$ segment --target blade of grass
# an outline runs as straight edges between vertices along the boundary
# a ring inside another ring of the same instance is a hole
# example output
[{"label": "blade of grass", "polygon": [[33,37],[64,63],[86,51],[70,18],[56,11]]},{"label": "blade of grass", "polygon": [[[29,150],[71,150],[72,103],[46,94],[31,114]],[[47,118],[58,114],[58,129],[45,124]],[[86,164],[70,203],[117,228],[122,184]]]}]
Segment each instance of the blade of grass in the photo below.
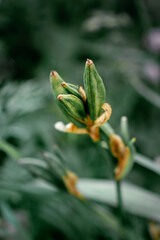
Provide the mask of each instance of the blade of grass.
[{"label": "blade of grass", "polygon": [[6,141],[0,140],[0,149],[5,152],[5,153],[11,157],[18,159],[21,157],[19,152],[10,144],[5,142]]},{"label": "blade of grass", "polygon": [[151,171],[152,171],[160,176],[160,167],[159,165],[154,163],[153,160],[150,159],[146,157],[141,154],[136,153],[134,157],[135,162],[139,165]]},{"label": "blade of grass", "polygon": [[[128,212],[144,218],[160,221],[160,196],[156,194],[135,185],[128,183],[126,183],[122,182],[122,186],[123,204],[124,210]],[[85,197],[92,200],[108,204],[111,206],[117,207],[118,205],[116,194],[116,188],[115,183],[116,182],[107,180],[85,179],[79,179],[78,184],[78,189],[82,194]]]}]

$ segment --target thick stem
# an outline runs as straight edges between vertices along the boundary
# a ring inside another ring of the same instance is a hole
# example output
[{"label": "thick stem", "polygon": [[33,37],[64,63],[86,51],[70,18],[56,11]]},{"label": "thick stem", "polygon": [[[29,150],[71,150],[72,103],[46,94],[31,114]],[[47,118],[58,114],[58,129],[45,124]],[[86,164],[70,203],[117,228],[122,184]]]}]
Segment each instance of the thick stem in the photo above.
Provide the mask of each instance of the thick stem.
[{"label": "thick stem", "polygon": [[121,181],[119,180],[120,181],[116,181],[116,187],[117,195],[117,199],[119,214],[120,221],[122,224],[123,220],[123,203],[122,196],[121,185]]}]

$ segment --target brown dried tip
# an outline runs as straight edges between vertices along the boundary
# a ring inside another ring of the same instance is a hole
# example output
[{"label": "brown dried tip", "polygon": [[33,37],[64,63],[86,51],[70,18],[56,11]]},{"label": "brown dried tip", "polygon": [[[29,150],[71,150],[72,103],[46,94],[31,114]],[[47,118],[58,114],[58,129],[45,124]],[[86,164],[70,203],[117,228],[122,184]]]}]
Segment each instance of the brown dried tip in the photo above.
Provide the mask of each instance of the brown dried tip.
[{"label": "brown dried tip", "polygon": [[58,95],[57,99],[61,101],[63,99],[63,95]]},{"label": "brown dried tip", "polygon": [[89,59],[87,59],[86,64],[89,66],[93,64],[93,61]]},{"label": "brown dried tip", "polygon": [[63,81],[61,84],[62,87],[65,87],[66,85],[65,81],[64,83]]},{"label": "brown dried tip", "polygon": [[56,71],[52,71],[51,70],[50,75],[52,78],[56,76],[58,73]]}]

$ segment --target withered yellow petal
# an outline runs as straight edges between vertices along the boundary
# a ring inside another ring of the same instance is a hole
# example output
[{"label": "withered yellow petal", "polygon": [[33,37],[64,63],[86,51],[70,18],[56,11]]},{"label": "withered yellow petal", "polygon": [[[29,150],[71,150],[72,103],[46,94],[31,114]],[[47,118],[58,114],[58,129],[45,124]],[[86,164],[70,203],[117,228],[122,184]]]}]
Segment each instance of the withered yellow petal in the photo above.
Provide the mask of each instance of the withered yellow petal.
[{"label": "withered yellow petal", "polygon": [[[115,134],[111,134],[110,137],[110,145],[111,151],[114,157],[116,157],[118,160],[118,164],[115,170],[115,176],[116,180],[119,180],[124,174],[124,172],[127,173],[125,170],[126,170],[127,166],[129,163],[130,155],[131,153],[129,147],[124,145],[123,141],[122,140],[119,136]],[[128,170],[129,172],[129,167]]]},{"label": "withered yellow petal", "polygon": [[102,125],[109,120],[111,115],[112,111],[110,104],[106,103],[105,102],[102,106],[102,107],[104,111],[100,116],[100,117],[97,118],[94,123],[96,126],[101,126]]},{"label": "withered yellow petal", "polygon": [[63,176],[63,179],[67,189],[70,194],[74,195],[79,198],[84,199],[81,193],[76,189],[76,185],[78,178],[75,174],[69,171],[67,171],[65,176]]},{"label": "withered yellow petal", "polygon": [[72,123],[68,123],[66,126],[63,122],[60,121],[56,123],[55,126],[56,129],[62,132],[74,133],[81,134],[87,134],[88,132],[86,128],[79,128]]}]

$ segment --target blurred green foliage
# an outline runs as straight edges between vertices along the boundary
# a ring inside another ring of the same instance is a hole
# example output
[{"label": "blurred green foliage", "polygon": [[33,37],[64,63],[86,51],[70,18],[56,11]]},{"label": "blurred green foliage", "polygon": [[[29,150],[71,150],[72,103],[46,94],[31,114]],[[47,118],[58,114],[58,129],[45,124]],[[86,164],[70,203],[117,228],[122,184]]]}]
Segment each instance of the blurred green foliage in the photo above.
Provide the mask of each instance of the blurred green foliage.
[{"label": "blurred green foliage", "polygon": [[[109,0],[67,1],[61,0],[45,1],[37,0],[33,1],[1,0],[0,5],[0,239],[9,240],[74,239],[120,239],[119,234],[113,229],[100,217],[93,210],[92,202],[85,204],[67,193],[62,191],[49,191],[40,178],[36,180],[35,175],[28,171],[26,166],[20,165],[16,160],[20,158],[32,158],[43,159],[43,152],[47,151],[53,153],[58,145],[67,168],[82,178],[110,179],[110,173],[106,161],[109,157],[108,153],[102,150],[87,136],[71,135],[57,132],[53,126],[56,121],[64,119],[52,96],[49,81],[49,70],[57,70],[66,82],[82,85],[82,75],[86,58],[92,59],[103,79],[107,92],[107,101],[111,104],[113,112],[110,121],[114,129],[118,132],[120,118],[124,115],[128,117],[131,136],[136,137],[136,148],[138,152],[152,159],[153,163],[159,167],[160,157],[160,136],[159,132],[160,126],[160,32],[159,28],[160,20],[159,10],[160,4],[158,0],[148,1],[141,0],[127,1]],[[126,231],[125,239],[155,239],[152,235],[149,226],[151,219],[136,216],[136,214],[126,213],[125,227]],[[147,189],[152,193],[160,194],[159,181],[160,176],[135,164],[133,170],[126,180]],[[103,212],[118,219],[117,209],[108,205],[97,203]]]}]

